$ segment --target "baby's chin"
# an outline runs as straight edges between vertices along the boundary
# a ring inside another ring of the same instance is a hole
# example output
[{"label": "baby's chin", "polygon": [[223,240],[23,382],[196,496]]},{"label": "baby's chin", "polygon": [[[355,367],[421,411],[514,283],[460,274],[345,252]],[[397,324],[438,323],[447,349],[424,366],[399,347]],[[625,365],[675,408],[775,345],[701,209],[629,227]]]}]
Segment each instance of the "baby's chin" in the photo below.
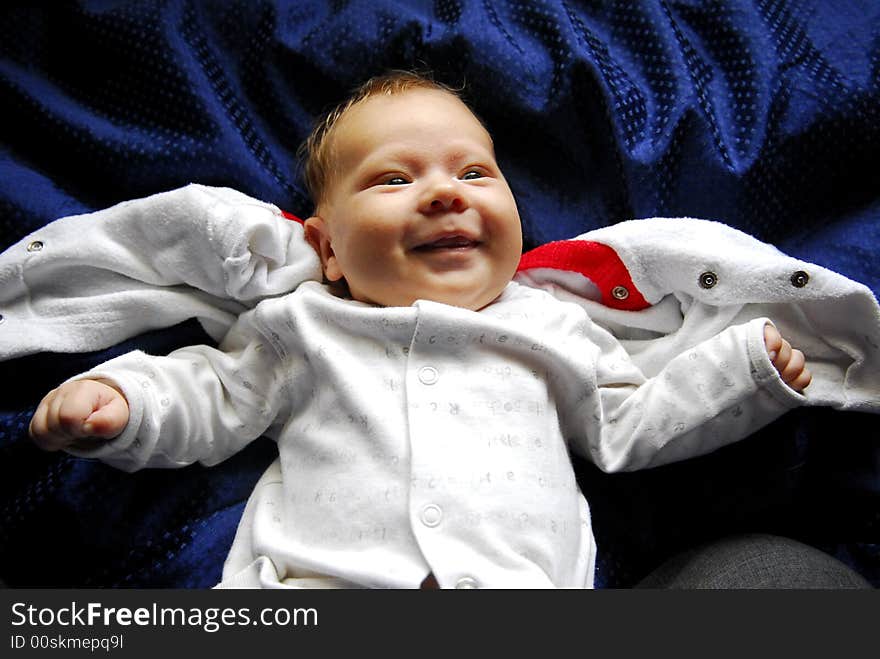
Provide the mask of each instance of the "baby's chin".
[{"label": "baby's chin", "polygon": [[360,295],[352,294],[353,299],[379,306],[388,307],[403,307],[410,306],[419,300],[424,300],[462,308],[474,311],[478,311],[495,301],[507,286],[507,281],[503,285],[492,288],[468,289],[437,289],[413,291],[387,292],[379,292],[373,296]]},{"label": "baby's chin", "polygon": [[440,303],[473,311],[479,311],[494,302],[500,295],[501,291],[488,295],[475,296],[471,297],[459,295],[441,296],[424,296],[419,299]]}]

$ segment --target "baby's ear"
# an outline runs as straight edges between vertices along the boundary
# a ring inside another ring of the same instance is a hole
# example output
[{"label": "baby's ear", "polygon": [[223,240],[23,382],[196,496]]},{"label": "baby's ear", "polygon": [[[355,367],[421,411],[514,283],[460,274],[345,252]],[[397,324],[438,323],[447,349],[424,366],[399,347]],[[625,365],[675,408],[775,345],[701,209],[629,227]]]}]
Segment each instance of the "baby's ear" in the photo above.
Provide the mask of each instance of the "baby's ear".
[{"label": "baby's ear", "polygon": [[323,219],[317,216],[313,216],[304,221],[305,237],[307,241],[319,255],[323,268],[325,277],[332,282],[338,281],[344,276],[339,266],[332,245],[332,239],[327,226]]}]

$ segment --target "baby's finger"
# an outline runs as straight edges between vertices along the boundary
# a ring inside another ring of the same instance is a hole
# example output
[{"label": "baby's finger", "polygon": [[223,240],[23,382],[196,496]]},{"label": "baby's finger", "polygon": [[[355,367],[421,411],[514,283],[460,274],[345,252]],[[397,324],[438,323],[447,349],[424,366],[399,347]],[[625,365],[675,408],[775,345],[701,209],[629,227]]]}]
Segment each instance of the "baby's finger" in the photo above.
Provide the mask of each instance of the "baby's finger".
[{"label": "baby's finger", "polygon": [[73,438],[85,437],[91,434],[90,429],[86,427],[86,420],[100,409],[103,402],[99,394],[91,383],[83,383],[83,386],[72,386],[67,389],[59,408],[59,422],[64,433]]},{"label": "baby's finger", "polygon": [[54,450],[51,447],[50,434],[48,428],[47,419],[49,403],[45,397],[38,406],[30,422],[28,431],[31,438],[39,447],[45,450]]},{"label": "baby's finger", "polygon": [[38,406],[31,420],[29,427],[29,434],[36,445],[43,450],[50,451],[56,451],[65,447],[70,440],[62,435],[64,434],[51,430],[49,420],[50,412],[57,394],[57,389],[49,393]]},{"label": "baby's finger", "polygon": [[807,388],[811,382],[812,378],[811,372],[805,367],[801,373],[788,385],[793,389],[800,392]]},{"label": "baby's finger", "polygon": [[58,389],[49,406],[47,417],[47,425],[49,433],[60,438],[66,438],[66,442],[83,435],[82,426],[85,419],[93,410],[90,398],[84,394],[82,388],[74,386],[63,386]]},{"label": "baby's finger", "polygon": [[129,418],[129,411],[127,403],[122,396],[116,396],[93,413],[86,419],[83,427],[85,432],[90,436],[105,439],[111,439],[117,436],[124,430]]},{"label": "baby's finger", "polygon": [[805,358],[803,353],[799,350],[795,349],[790,349],[790,358],[780,374],[780,375],[785,383],[790,384],[803,372],[805,365]]},{"label": "baby's finger", "polygon": [[52,390],[42,398],[35,411],[31,419],[29,426],[29,434],[33,437],[34,433],[40,434],[45,433],[47,429],[46,424],[46,417],[48,410],[49,404],[54,396],[55,390]]},{"label": "baby's finger", "polygon": [[60,419],[60,412],[65,397],[66,391],[63,387],[58,387],[54,392],[50,401],[48,401],[46,416],[46,426],[48,434],[62,436],[64,432]]},{"label": "baby's finger", "polygon": [[786,340],[782,338],[781,343],[776,359],[772,360],[775,367],[781,373],[786,367],[791,359],[792,349],[790,343]]},{"label": "baby's finger", "polygon": [[764,336],[765,346],[770,357],[771,361],[775,361],[776,358],[782,345],[782,336],[774,326],[768,324],[764,326]]}]

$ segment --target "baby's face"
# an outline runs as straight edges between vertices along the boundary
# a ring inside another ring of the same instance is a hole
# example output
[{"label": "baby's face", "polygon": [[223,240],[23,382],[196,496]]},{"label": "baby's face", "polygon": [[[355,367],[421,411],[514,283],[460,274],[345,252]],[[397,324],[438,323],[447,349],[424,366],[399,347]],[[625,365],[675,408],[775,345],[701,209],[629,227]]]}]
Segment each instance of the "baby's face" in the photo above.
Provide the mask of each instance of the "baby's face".
[{"label": "baby's face", "polygon": [[344,278],[354,299],[383,306],[408,306],[419,298],[477,310],[495,300],[514,275],[522,250],[521,224],[514,197],[496,162],[491,140],[485,129],[464,104],[453,95],[437,90],[417,89],[390,96],[375,96],[352,108],[338,123],[332,138],[336,157],[324,201],[306,224],[307,237],[320,251],[327,279],[337,281]]}]

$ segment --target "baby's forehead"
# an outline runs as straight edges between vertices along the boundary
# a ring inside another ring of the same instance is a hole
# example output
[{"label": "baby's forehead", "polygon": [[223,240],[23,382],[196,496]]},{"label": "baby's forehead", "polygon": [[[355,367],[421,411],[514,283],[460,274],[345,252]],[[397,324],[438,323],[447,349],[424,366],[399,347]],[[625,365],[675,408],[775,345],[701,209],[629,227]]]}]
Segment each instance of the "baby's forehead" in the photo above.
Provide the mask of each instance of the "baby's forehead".
[{"label": "baby's forehead", "polygon": [[352,106],[340,116],[330,136],[333,156],[338,157],[342,151],[354,150],[362,154],[366,150],[374,151],[381,149],[390,142],[410,140],[415,142],[435,137],[444,143],[470,141],[484,145],[494,157],[494,144],[489,132],[467,104],[454,94],[445,90],[420,88],[369,97]]}]

